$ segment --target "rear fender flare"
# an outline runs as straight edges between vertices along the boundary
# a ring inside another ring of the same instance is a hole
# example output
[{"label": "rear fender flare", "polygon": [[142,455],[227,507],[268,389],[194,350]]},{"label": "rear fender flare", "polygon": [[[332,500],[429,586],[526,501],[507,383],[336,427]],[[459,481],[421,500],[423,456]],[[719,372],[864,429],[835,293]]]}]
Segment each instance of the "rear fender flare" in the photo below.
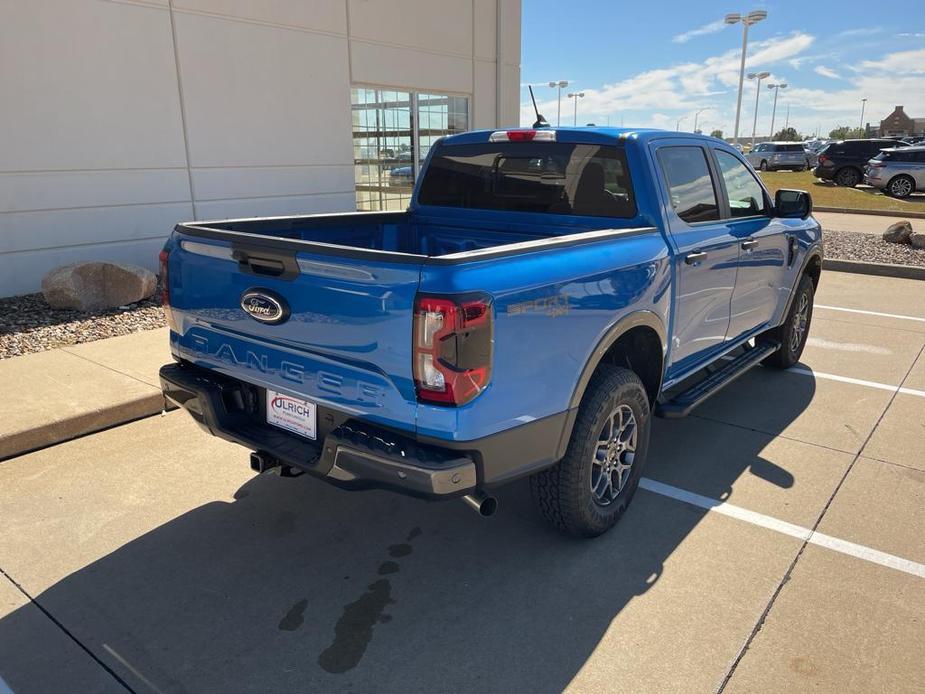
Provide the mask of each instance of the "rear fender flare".
[{"label": "rear fender flare", "polygon": [[662,379],[664,375],[664,362],[667,351],[667,331],[664,324],[656,313],[646,310],[639,310],[622,317],[608,329],[600,339],[585,364],[577,381],[569,403],[568,413],[560,438],[556,456],[557,460],[565,455],[580,404],[592,376],[611,347],[628,331],[637,327],[649,327],[657,334],[662,350]]}]

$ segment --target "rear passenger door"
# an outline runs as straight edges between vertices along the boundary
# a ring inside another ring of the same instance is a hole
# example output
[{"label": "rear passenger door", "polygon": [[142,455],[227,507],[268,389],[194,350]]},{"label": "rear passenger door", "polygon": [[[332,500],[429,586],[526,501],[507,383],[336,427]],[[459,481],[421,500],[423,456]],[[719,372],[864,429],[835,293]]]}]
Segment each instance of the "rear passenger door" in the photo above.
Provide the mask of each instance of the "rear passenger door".
[{"label": "rear passenger door", "polygon": [[717,174],[707,148],[691,141],[678,138],[652,144],[671,240],[675,247],[675,309],[672,317],[668,377],[672,378],[687,370],[722,347],[730,320],[730,303],[734,287],[740,242],[730,234],[729,225],[721,221]]},{"label": "rear passenger door", "polygon": [[727,339],[733,340],[768,324],[776,312],[778,304],[787,293],[786,277],[789,237],[784,222],[773,217],[773,205],[754,174],[738,155],[729,150],[715,147],[712,150],[721,183],[722,209],[727,234],[739,245],[738,266],[732,298]]}]

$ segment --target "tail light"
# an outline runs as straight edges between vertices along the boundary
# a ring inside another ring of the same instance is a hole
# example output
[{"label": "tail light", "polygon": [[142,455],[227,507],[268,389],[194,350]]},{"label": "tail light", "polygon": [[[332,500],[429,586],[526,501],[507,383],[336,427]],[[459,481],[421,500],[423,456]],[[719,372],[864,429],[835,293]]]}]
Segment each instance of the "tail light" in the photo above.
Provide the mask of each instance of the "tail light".
[{"label": "tail light", "polygon": [[492,301],[486,295],[471,295],[457,296],[432,296],[420,295],[416,298],[413,325],[413,371],[417,395],[420,401],[456,406],[468,403],[486,389],[491,378],[493,335]]},{"label": "tail light", "polygon": [[159,273],[160,289],[160,301],[164,311],[166,320],[170,329],[176,332],[177,328],[170,306],[169,284],[169,250],[164,249],[159,252],[159,263],[160,269]]},{"label": "tail light", "polygon": [[826,155],[820,154],[818,157],[818,163],[821,165],[825,165],[829,160],[829,159]]},{"label": "tail light", "polygon": [[882,161],[873,160],[869,162],[869,166],[872,168],[882,168],[886,166],[886,163]]}]

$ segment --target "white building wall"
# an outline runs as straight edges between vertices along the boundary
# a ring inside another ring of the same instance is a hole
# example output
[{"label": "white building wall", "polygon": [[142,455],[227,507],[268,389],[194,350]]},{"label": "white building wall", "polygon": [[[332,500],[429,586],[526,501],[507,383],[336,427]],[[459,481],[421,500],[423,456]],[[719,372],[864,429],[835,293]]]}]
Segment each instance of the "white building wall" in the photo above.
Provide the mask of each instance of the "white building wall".
[{"label": "white building wall", "polygon": [[38,291],[44,272],[67,262],[102,259],[136,263],[155,269],[157,252],[177,220],[355,210],[350,103],[350,84],[469,95],[471,127],[482,128],[519,123],[520,0],[1,0],[0,15],[0,296]]}]

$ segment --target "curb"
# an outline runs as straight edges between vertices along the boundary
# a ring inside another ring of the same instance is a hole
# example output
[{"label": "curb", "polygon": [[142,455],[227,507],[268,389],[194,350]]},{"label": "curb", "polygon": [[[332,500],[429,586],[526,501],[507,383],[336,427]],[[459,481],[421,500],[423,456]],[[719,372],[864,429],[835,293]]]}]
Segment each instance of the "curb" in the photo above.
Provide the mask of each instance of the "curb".
[{"label": "curb", "polygon": [[[165,399],[159,391],[98,410],[41,425],[35,428],[12,433],[0,438],[0,462],[37,450],[51,446],[160,413],[165,410]],[[176,409],[172,404],[166,410]]]},{"label": "curb", "polygon": [[925,281],[925,266],[912,266],[844,260],[825,258],[821,267],[825,270],[888,277],[919,280]]},{"label": "curb", "polygon": [[925,219],[925,212],[920,212],[912,211],[908,212],[892,211],[869,210],[829,207],[819,206],[813,205],[813,211],[834,213],[892,217],[905,217],[919,219]]}]

